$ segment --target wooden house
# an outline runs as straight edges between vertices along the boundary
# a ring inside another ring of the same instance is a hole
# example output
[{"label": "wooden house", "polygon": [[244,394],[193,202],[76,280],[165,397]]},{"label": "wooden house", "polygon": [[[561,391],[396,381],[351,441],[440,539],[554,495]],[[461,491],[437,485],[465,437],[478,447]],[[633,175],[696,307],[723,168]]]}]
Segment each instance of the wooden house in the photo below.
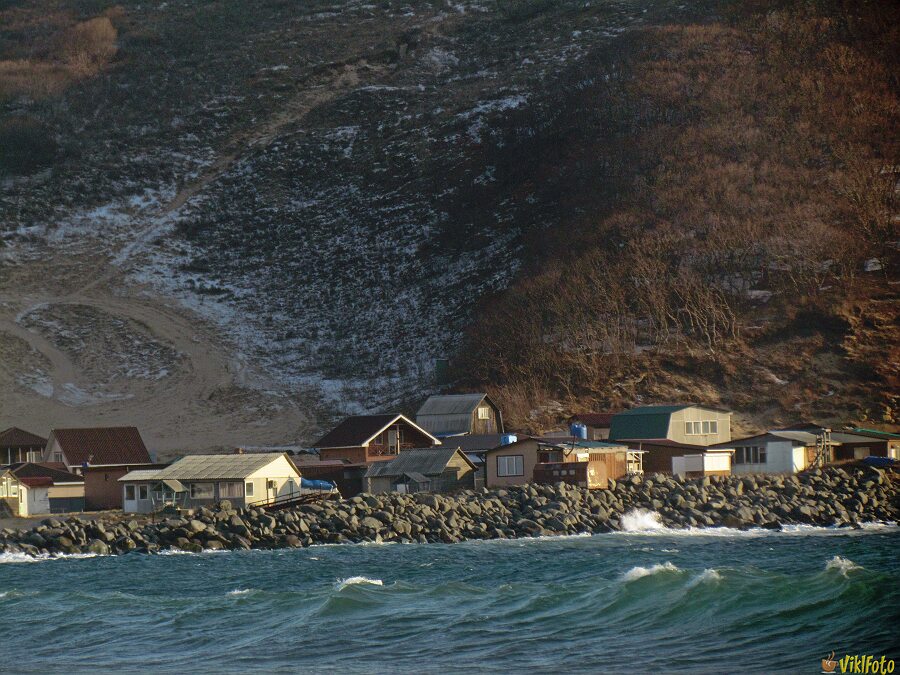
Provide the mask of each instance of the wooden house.
[{"label": "wooden house", "polygon": [[701,475],[726,475],[730,472],[731,464],[732,446],[727,443],[720,447],[682,443],[667,439],[623,440],[633,450],[643,452],[642,459],[644,471],[648,473],[661,473],[668,474],[687,472],[686,465],[690,465],[692,475],[697,469],[697,459],[685,460],[686,456],[695,458],[699,455],[703,457],[701,461],[702,470],[711,472]]},{"label": "wooden house", "polygon": [[53,429],[43,454],[42,462],[63,463],[69,471],[83,476],[85,485],[85,508],[89,510],[122,509],[122,492],[117,480],[134,469],[149,469],[155,466],[137,428],[133,427],[96,427],[92,428],[75,428]]},{"label": "wooden house", "polygon": [[322,461],[340,460],[352,463],[368,463],[380,461],[390,461],[403,449],[430,447],[441,444],[437,438],[401,414],[378,414],[348,417],[314,444]]},{"label": "wooden house", "polygon": [[633,451],[623,444],[581,440],[573,438],[567,441],[552,440],[546,439],[539,442],[538,461],[534,468],[533,479],[535,483],[551,484],[561,482],[589,489],[608,488],[610,479],[619,479],[631,474],[642,473],[641,453]]},{"label": "wooden house", "polygon": [[147,513],[168,504],[190,507],[207,506],[222,500],[227,500],[237,507],[245,507],[301,495],[301,475],[286,453],[254,453],[225,455],[188,455],[161,469],[144,469],[132,471],[118,479],[124,512]]},{"label": "wooden house", "polygon": [[368,469],[366,474],[367,492],[376,494],[390,492],[410,493],[421,492],[449,492],[474,488],[476,467],[459,448],[442,446],[429,448],[404,450],[392,461],[374,463]]},{"label": "wooden house", "polygon": [[16,427],[10,427],[0,432],[0,465],[7,465],[20,462],[35,462],[40,461],[47,443],[47,439]]},{"label": "wooden house", "polygon": [[485,393],[469,394],[435,395],[427,399],[416,414],[416,422],[419,426],[435,436],[442,437],[466,434],[504,434],[504,427],[501,411]]}]

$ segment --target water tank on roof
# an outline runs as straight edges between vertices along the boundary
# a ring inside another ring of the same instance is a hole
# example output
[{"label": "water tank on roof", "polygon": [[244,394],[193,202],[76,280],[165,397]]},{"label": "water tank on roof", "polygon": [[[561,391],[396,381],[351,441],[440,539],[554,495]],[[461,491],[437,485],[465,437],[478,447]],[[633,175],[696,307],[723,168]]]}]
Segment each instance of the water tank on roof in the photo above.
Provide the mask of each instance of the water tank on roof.
[{"label": "water tank on roof", "polygon": [[587,426],[582,423],[571,423],[570,426],[570,432],[573,437],[578,438],[583,440],[587,440],[588,436],[587,430]]},{"label": "water tank on roof", "polygon": [[500,445],[503,446],[509,445],[517,442],[517,436],[514,434],[503,434],[500,438]]}]

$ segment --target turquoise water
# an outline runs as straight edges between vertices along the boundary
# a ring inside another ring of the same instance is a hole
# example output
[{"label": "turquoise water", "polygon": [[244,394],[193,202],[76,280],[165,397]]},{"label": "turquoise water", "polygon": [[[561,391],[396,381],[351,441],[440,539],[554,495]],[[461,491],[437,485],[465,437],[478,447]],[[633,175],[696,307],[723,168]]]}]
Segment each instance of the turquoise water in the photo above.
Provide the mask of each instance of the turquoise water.
[{"label": "turquoise water", "polygon": [[900,529],[884,525],[862,531],[835,531],[676,533],[664,530],[645,533],[438,545],[323,546],[297,550],[55,559],[30,562],[11,556],[0,557],[0,672],[241,672],[462,672],[682,671],[697,672],[819,672],[819,659],[831,652],[900,655]]}]

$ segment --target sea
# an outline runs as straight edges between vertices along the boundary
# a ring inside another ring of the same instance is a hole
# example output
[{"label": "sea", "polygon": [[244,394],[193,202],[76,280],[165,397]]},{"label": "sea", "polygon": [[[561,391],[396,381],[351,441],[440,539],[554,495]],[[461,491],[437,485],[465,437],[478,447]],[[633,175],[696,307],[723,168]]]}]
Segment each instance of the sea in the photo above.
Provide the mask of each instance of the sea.
[{"label": "sea", "polygon": [[114,672],[119,673],[345,673],[566,672],[817,673],[828,656],[869,655],[900,660],[900,528],[892,524],[871,524],[860,530],[796,527],[784,531],[668,530],[650,513],[631,513],[626,519],[627,533],[441,544],[335,545],[286,550],[109,556],[74,556],[37,560],[14,554],[0,555],[0,673]]}]

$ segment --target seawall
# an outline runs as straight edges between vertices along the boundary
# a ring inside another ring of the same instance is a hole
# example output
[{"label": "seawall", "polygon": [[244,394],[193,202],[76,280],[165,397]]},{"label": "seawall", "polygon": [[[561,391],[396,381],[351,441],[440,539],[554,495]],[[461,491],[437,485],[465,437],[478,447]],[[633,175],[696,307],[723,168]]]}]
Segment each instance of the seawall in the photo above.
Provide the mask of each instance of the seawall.
[{"label": "seawall", "polygon": [[853,527],[865,522],[896,522],[900,513],[900,476],[887,471],[867,467],[847,469],[829,468],[795,476],[734,476],[687,479],[656,474],[613,482],[608,490],[588,490],[566,485],[530,485],[504,489],[467,491],[453,495],[421,494],[364,495],[272,512],[256,508],[236,509],[227,502],[181,514],[157,514],[156,519],[121,517],[89,521],[74,517],[66,519],[48,518],[34,529],[0,529],[0,553],[23,553],[31,556],[81,553],[112,554],[134,552],[153,553],[172,548],[188,551],[288,548],[317,544],[397,541],[422,543],[609,532],[628,528],[626,514],[641,509],[656,513],[660,523],[670,528],[715,527],[779,529],[788,524]]}]

